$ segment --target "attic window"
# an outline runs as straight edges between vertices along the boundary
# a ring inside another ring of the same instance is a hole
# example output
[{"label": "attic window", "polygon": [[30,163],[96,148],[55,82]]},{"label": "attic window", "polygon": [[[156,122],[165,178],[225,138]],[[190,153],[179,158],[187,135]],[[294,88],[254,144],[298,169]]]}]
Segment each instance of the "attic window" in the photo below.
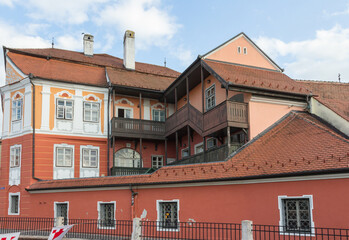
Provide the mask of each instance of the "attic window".
[{"label": "attic window", "polygon": [[241,46],[237,47],[237,50],[238,54],[241,54],[241,47],[239,47]]},{"label": "attic window", "polygon": [[248,54],[247,53],[247,48],[245,47],[244,46],[243,51],[244,55]]}]

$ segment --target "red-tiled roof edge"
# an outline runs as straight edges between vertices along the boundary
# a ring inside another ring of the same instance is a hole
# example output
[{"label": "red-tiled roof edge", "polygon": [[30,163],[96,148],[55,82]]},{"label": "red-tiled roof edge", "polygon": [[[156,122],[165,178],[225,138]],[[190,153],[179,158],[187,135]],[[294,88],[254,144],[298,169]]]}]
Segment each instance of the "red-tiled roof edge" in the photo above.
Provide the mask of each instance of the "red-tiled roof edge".
[{"label": "red-tiled roof edge", "polygon": [[331,106],[331,104],[326,102],[326,99],[319,97],[315,97],[316,100],[326,107],[331,110],[336,114],[342,118],[346,120],[345,117],[342,116],[343,113],[339,112],[338,111],[338,110]]}]

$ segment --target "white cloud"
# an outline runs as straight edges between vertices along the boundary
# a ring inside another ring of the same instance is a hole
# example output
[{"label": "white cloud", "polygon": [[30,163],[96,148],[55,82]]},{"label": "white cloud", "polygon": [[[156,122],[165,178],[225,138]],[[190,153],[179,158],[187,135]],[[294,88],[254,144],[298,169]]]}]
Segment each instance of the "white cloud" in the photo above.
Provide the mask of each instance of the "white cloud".
[{"label": "white cloud", "polygon": [[137,49],[144,49],[152,45],[155,46],[166,46],[176,33],[180,26],[174,17],[169,14],[168,10],[161,6],[161,1],[157,0],[122,0],[106,6],[95,19],[97,24],[105,26],[114,27],[119,34],[123,34],[125,30],[133,30],[136,34],[136,39]]},{"label": "white cloud", "polygon": [[173,47],[169,50],[170,54],[179,60],[183,66],[187,67],[195,60],[194,55],[191,50],[187,49],[182,45],[178,46],[180,47]]},{"label": "white cloud", "polygon": [[270,57],[275,59],[279,58],[287,59],[284,64],[285,68],[285,73],[289,74],[292,78],[307,79],[330,80],[337,81],[339,72],[342,76],[342,80],[349,81],[349,29],[343,28],[339,24],[328,30],[317,30],[315,38],[302,41],[285,42],[279,39],[263,37],[259,37],[256,42]]},{"label": "white cloud", "polygon": [[17,2],[17,0],[0,0],[0,5],[4,5],[12,8],[13,7],[15,2]]},{"label": "white cloud", "polygon": [[75,34],[74,36],[68,35],[59,36],[59,37],[55,39],[55,47],[67,50],[81,51],[83,47],[82,45],[83,43],[83,36],[80,34]]},{"label": "white cloud", "polygon": [[[345,15],[349,14],[349,2],[347,5],[347,8],[343,11],[334,12],[329,14],[329,15],[334,16]],[[327,13],[326,10],[325,13]]]}]

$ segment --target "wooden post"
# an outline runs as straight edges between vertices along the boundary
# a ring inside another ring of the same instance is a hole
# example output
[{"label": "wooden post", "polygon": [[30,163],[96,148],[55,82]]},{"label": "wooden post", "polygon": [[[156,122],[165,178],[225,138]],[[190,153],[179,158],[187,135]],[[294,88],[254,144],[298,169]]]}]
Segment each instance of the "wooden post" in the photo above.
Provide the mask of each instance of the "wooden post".
[{"label": "wooden post", "polygon": [[140,138],[140,167],[143,167],[143,163],[142,152],[142,147],[143,149],[142,142],[142,138]]},{"label": "wooden post", "polygon": [[143,94],[139,93],[139,129],[140,133],[143,132],[142,119],[142,95]]},{"label": "wooden post", "polygon": [[[189,108],[189,81],[187,76],[186,79],[186,88],[187,102]],[[189,113],[189,109],[188,107],[188,111]]]},{"label": "wooden post", "polygon": [[231,142],[230,135],[230,128],[228,125],[227,130],[227,140],[228,154],[230,153]]},{"label": "wooden post", "polygon": [[[202,93],[202,113],[206,112],[205,111],[204,100],[205,100],[204,91],[204,79],[203,72],[203,68],[201,65],[201,77]],[[202,129],[204,129],[203,127]]]},{"label": "wooden post", "polygon": [[176,161],[178,161],[178,133],[176,130],[175,134],[176,144]]},{"label": "wooden post", "polygon": [[115,117],[115,89],[113,89],[113,99],[112,103],[113,101],[113,107],[112,105],[113,109],[113,117]]},{"label": "wooden post", "polygon": [[167,102],[166,97],[164,97],[164,101],[165,111],[165,121],[167,118]]},{"label": "wooden post", "polygon": [[167,165],[167,138],[165,138],[165,164],[163,165]]},{"label": "wooden post", "polygon": [[115,137],[113,137],[113,168],[115,165]]},{"label": "wooden post", "polygon": [[205,159],[206,155],[205,157],[206,153],[206,138],[204,135],[203,140],[203,153],[204,161],[205,163]]},{"label": "wooden post", "polygon": [[177,111],[177,88],[175,88],[175,111]]},{"label": "wooden post", "polygon": [[191,156],[191,151],[190,136],[190,127],[191,126],[187,125],[187,129],[188,141],[188,155]]}]

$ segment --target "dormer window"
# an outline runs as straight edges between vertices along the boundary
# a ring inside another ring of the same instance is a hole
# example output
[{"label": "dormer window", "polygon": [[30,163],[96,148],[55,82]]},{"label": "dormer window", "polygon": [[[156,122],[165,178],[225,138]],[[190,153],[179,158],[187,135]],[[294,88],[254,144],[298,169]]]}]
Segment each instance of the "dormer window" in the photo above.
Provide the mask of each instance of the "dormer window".
[{"label": "dormer window", "polygon": [[237,50],[238,54],[241,54],[241,47],[239,46],[238,45]]},{"label": "dormer window", "polygon": [[247,48],[245,46],[243,49],[243,54],[246,55],[247,53]]},{"label": "dormer window", "polygon": [[22,99],[17,99],[19,100],[14,100],[12,103],[12,121],[14,121],[21,120],[22,118],[22,103],[23,103]]}]

